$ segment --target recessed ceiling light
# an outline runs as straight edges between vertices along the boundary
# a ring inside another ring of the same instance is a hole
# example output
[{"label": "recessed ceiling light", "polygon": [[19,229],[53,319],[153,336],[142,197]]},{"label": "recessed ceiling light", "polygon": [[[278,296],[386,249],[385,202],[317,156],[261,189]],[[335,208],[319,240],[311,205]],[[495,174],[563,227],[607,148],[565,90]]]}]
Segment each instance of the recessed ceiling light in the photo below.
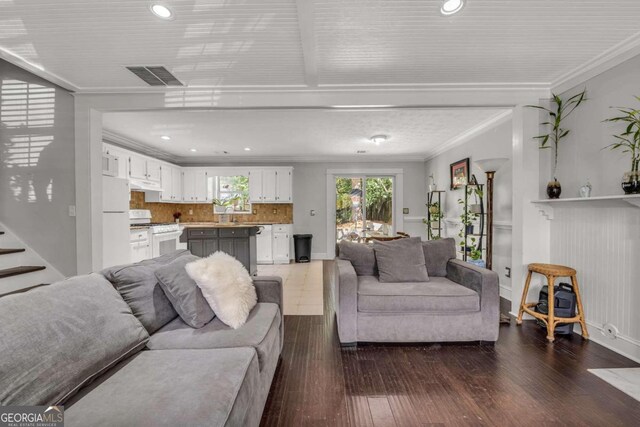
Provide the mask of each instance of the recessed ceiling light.
[{"label": "recessed ceiling light", "polygon": [[195,152],[198,151],[194,148],[191,148],[190,150],[191,152]]},{"label": "recessed ceiling light", "polygon": [[251,148],[247,147],[246,148],[245,146],[244,151],[251,151]]},{"label": "recessed ceiling light", "polygon": [[443,3],[441,7],[440,12],[443,16],[450,16],[460,12],[463,8],[465,4],[465,0],[443,0]]},{"label": "recessed ceiling light", "polygon": [[164,135],[160,137],[162,140],[167,141],[171,140],[171,137],[166,135]]},{"label": "recessed ceiling light", "polygon": [[160,18],[165,19],[170,19],[174,16],[173,15],[172,11],[167,7],[161,4],[153,4],[150,8],[153,13]]},{"label": "recessed ceiling light", "polygon": [[386,135],[375,135],[370,138],[370,140],[373,144],[378,145],[379,145],[384,142],[388,139],[388,136]]}]

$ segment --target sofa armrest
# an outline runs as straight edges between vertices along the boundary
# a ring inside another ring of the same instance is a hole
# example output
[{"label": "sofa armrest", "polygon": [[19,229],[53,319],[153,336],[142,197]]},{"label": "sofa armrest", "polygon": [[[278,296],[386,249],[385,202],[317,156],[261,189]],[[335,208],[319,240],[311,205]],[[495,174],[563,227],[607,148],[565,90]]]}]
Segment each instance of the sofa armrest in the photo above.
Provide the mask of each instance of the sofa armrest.
[{"label": "sofa armrest", "polygon": [[499,279],[498,274],[491,270],[481,268],[469,263],[456,259],[450,259],[447,265],[447,278],[478,293],[480,300],[480,307],[482,315],[482,320],[485,327],[490,328],[491,333],[487,341],[493,341],[497,340],[497,336],[499,323],[499,307],[500,303],[499,288]]},{"label": "sofa armrest", "polygon": [[283,291],[282,278],[277,276],[256,276],[252,278],[256,290],[258,303],[259,302],[275,303],[279,305],[281,314],[283,311]]},{"label": "sofa armrest", "polygon": [[338,328],[339,341],[344,344],[351,344],[357,342],[357,301],[358,279],[354,268],[350,261],[336,258],[335,265],[334,277],[336,289],[334,294],[337,298],[336,309]]}]

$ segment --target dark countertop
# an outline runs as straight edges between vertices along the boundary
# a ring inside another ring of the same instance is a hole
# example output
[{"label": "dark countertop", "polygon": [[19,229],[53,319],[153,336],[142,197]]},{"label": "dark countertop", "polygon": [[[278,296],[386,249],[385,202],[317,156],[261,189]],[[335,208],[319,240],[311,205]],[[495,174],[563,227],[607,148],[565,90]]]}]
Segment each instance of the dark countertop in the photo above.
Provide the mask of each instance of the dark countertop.
[{"label": "dark countertop", "polygon": [[181,222],[181,226],[183,226],[186,228],[246,228],[257,227],[263,225],[272,225],[276,223],[264,223],[266,222],[256,223],[251,222],[245,223],[227,223],[205,222]]}]

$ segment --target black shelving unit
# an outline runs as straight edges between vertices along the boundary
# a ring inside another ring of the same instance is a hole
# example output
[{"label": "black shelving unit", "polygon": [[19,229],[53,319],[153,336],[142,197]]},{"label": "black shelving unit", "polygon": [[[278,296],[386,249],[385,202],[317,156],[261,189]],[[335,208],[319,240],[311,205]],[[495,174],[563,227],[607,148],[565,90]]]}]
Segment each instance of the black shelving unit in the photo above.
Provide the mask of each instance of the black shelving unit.
[{"label": "black shelving unit", "polygon": [[[464,192],[465,190],[463,209],[467,219],[470,215],[478,217],[478,230],[474,228],[473,233],[469,233],[466,224],[461,224],[464,228],[462,238],[464,243],[461,247],[462,257],[464,261],[467,261],[469,252],[466,247],[469,247],[469,239],[472,237],[478,241],[472,243],[476,248],[482,250],[482,259],[485,259],[486,255],[485,240],[486,235],[485,228],[486,214],[485,205],[484,184],[469,184],[464,186]],[[470,206],[477,203],[470,203],[470,199],[476,200],[476,197],[480,206],[480,212],[470,212]],[[481,194],[477,194],[479,190]]]},{"label": "black shelving unit", "polygon": [[[442,238],[442,218],[443,214],[442,205],[442,195],[446,191],[428,191],[427,216],[427,236],[428,240],[436,240]],[[431,214],[431,208],[434,203],[437,203],[438,209],[437,214]],[[434,219],[434,215],[437,217],[437,227],[433,227],[433,224],[436,223],[436,219]]]}]

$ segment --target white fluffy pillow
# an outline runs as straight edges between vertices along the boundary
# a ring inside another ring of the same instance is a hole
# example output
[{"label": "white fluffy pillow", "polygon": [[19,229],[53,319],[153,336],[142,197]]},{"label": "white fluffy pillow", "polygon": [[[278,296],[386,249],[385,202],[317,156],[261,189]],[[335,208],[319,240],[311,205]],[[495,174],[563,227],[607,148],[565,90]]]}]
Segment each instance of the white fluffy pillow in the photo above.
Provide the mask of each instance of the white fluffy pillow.
[{"label": "white fluffy pillow", "polygon": [[216,315],[222,322],[235,329],[243,325],[246,321],[251,310],[257,304],[257,295],[251,278],[244,266],[235,258],[223,252],[218,251],[208,257],[187,264],[185,268],[188,274],[196,283],[201,290],[203,295]]}]

